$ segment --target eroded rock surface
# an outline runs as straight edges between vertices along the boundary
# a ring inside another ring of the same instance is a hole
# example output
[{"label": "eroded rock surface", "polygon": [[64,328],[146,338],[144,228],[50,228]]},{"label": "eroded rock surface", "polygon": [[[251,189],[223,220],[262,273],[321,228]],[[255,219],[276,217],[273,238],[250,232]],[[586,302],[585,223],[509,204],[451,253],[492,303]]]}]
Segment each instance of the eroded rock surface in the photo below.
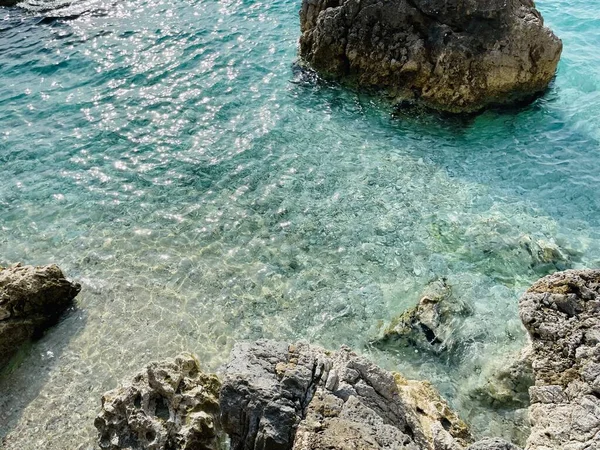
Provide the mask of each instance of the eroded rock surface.
[{"label": "eroded rock surface", "polygon": [[466,304],[452,295],[452,289],[444,279],[440,279],[428,284],[418,304],[394,319],[384,331],[383,336],[376,342],[378,346],[391,343],[413,346],[421,350],[439,353],[452,347],[456,344],[456,322],[459,318],[470,315],[472,311]]},{"label": "eroded rock surface", "polygon": [[562,49],[562,43],[543,23],[543,19],[531,0],[360,0],[303,0],[300,15],[301,28],[300,59],[326,77],[345,80],[360,86],[385,90],[393,99],[415,101],[440,110],[454,112],[472,112],[491,104],[500,104],[527,98],[547,88],[555,73]]},{"label": "eroded rock surface", "polygon": [[224,429],[230,434],[232,450],[269,449],[291,449],[298,450],[337,449],[460,450],[471,441],[467,427],[429,385],[413,384],[380,368],[346,348],[334,353],[302,343],[291,345],[260,340],[257,344],[239,344],[234,348],[231,360],[227,367],[220,402]]},{"label": "eroded rock surface", "polygon": [[536,384],[529,390],[531,401],[529,412],[532,430],[526,446],[526,450],[590,450],[600,448],[600,270],[590,270],[576,271],[572,270],[553,274],[538,281],[524,294],[520,302],[520,312],[521,318],[532,340],[532,365]]},{"label": "eroded rock surface", "polygon": [[193,355],[184,353],[171,360],[151,363],[124,386],[105,393],[102,398],[102,409],[94,423],[99,432],[99,444],[101,449],[118,450],[122,449],[137,450],[218,450],[225,449],[225,436],[221,431],[219,416],[219,391],[222,384],[215,375],[202,373],[198,361]]},{"label": "eroded rock surface", "polygon": [[[409,380],[396,373],[394,376],[400,397],[404,405],[417,412],[417,416],[428,443],[433,443],[433,449],[447,449],[460,448],[458,444],[465,445],[473,439],[467,426],[449,406],[447,402],[443,399],[431,383],[427,381]],[[447,430],[445,434],[441,429]]]},{"label": "eroded rock surface", "polygon": [[62,313],[71,305],[73,300],[80,290],[80,285],[66,280],[63,273],[59,267],[55,265],[37,267],[17,265],[6,268],[0,267],[0,370],[16,352],[21,344],[33,338],[39,337],[45,329],[57,322]]}]

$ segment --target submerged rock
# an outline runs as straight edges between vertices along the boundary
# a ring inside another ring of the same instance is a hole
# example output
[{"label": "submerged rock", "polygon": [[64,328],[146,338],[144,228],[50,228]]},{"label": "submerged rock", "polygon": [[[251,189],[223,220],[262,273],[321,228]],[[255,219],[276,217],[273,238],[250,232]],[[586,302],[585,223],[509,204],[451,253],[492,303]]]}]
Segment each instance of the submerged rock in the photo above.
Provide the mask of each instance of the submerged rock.
[{"label": "submerged rock", "polygon": [[99,432],[99,444],[101,449],[118,450],[122,449],[137,450],[224,450],[226,437],[221,431],[219,415],[219,391],[222,384],[215,375],[202,373],[198,361],[194,356],[184,353],[171,360],[151,363],[124,386],[105,393],[102,398],[102,409],[94,423]]},{"label": "submerged rock", "polygon": [[570,270],[545,277],[534,284],[522,297],[520,303],[520,316],[532,340],[532,365],[536,384],[529,390],[531,401],[529,412],[532,430],[526,446],[526,450],[546,450],[551,449],[584,450],[600,448],[600,270]]},{"label": "submerged rock", "polygon": [[530,236],[524,235],[519,241],[519,245],[526,250],[531,257],[531,267],[539,271],[546,270],[546,273],[557,270],[563,270],[571,267],[571,263],[569,255],[554,242],[541,239],[533,240]]},{"label": "submerged rock", "polygon": [[389,343],[398,343],[413,346],[421,350],[439,353],[455,345],[456,341],[456,330],[455,323],[457,319],[471,314],[471,309],[463,302],[452,295],[452,290],[444,278],[428,284],[417,306],[408,310],[394,319],[384,331],[383,335],[375,344],[379,346]]},{"label": "submerged rock", "polygon": [[397,101],[414,101],[436,109],[452,112],[473,112],[492,104],[502,104],[528,98],[546,89],[555,73],[562,49],[562,42],[543,23],[543,19],[531,0],[443,0],[302,0],[301,17],[300,58],[311,67],[326,77],[344,80],[363,87],[383,89]]},{"label": "submerged rock", "polygon": [[255,344],[240,344],[235,347],[228,365],[221,395],[221,410],[224,428],[230,434],[232,450],[272,449],[317,450],[354,449],[460,450],[472,440],[467,427],[450,409],[430,385],[407,381],[380,368],[346,348],[334,353],[302,343],[290,345],[261,340]]},{"label": "submerged rock", "polygon": [[491,373],[483,386],[475,390],[473,396],[479,399],[493,408],[521,408],[529,406],[529,388],[534,385],[534,379],[532,363],[531,347],[528,346],[517,355],[497,362],[490,367]]},{"label": "submerged rock", "polygon": [[490,439],[486,439],[479,441],[473,445],[469,446],[467,450],[520,450],[520,448],[502,439],[496,438],[492,438]]},{"label": "submerged rock", "polygon": [[80,290],[80,285],[66,280],[62,271],[57,265],[51,265],[37,267],[17,265],[6,268],[0,267],[0,370],[16,352],[20,345],[33,338],[39,337],[45,329],[57,322],[62,313],[71,305],[73,300]]}]

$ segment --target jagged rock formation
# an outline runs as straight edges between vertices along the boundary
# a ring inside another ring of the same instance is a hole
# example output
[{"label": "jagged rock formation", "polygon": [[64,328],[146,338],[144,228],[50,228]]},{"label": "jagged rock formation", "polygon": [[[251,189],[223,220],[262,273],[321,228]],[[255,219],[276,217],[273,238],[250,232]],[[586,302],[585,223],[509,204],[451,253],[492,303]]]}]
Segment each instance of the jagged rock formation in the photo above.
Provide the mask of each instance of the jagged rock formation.
[{"label": "jagged rock formation", "polygon": [[0,7],[8,7],[16,5],[19,1],[20,0],[0,0]]},{"label": "jagged rock formation", "polygon": [[492,104],[501,104],[527,98],[546,89],[555,73],[562,49],[562,42],[546,27],[532,0],[360,0],[302,0],[301,16],[300,59],[325,77],[344,80],[359,86],[384,90],[397,101],[414,101],[436,109],[452,112],[473,112]]},{"label": "jagged rock formation", "polygon": [[[100,437],[99,444],[102,449],[117,450],[211,450],[228,448],[235,450],[452,450],[520,450],[502,439],[485,439],[474,444],[468,428],[428,382],[407,380],[398,374],[387,372],[346,348],[332,352],[303,343],[292,344],[263,340],[255,343],[241,343],[235,346],[225,370],[225,378],[222,385],[216,376],[202,374],[196,358],[189,354],[179,355],[176,359],[151,364],[124,386],[107,393],[102,398],[102,409],[95,422]],[[230,436],[229,448],[225,432]]]},{"label": "jagged rock formation", "polygon": [[220,428],[218,396],[221,384],[217,376],[204,374],[200,369],[198,361],[193,355],[183,353],[172,360],[151,363],[124,386],[108,392],[102,398],[102,409],[94,423],[99,432],[99,444],[102,449],[116,450],[120,449],[141,450],[225,450],[225,437]]},{"label": "jagged rock formation", "polygon": [[429,385],[409,382],[382,369],[344,347],[339,352],[330,352],[301,343],[290,345],[268,341],[260,341],[255,344],[239,344],[233,351],[221,392],[221,408],[224,429],[230,434],[232,450],[273,449],[315,450],[320,449],[348,449],[460,450],[472,440],[467,427]]},{"label": "jagged rock formation", "polygon": [[471,314],[471,309],[463,302],[452,296],[452,289],[443,278],[428,284],[418,304],[392,320],[383,332],[383,336],[374,343],[379,346],[391,343],[397,343],[403,345],[413,346],[421,350],[439,353],[452,347],[456,344],[456,328],[455,323],[458,318]]},{"label": "jagged rock formation", "polygon": [[80,290],[80,285],[66,280],[63,273],[59,267],[55,265],[37,267],[17,265],[6,268],[0,267],[0,370],[16,352],[21,344],[33,338],[39,337],[45,329],[54,324],[65,310],[71,305],[73,300]]},{"label": "jagged rock formation", "polygon": [[526,446],[526,450],[590,450],[600,448],[600,270],[563,271],[543,278],[534,284],[523,296],[520,302],[520,312],[521,318],[532,340],[532,364],[536,384],[529,390],[531,401],[529,412],[532,430]]}]

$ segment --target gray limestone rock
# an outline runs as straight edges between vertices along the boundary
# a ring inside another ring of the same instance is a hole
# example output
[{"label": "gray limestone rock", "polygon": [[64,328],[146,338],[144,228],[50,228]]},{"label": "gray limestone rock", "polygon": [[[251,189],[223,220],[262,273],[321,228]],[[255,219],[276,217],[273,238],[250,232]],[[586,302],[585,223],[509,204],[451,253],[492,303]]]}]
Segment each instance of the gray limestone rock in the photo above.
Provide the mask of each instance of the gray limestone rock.
[{"label": "gray limestone rock", "polygon": [[479,110],[491,104],[501,104],[529,98],[547,88],[555,73],[562,49],[562,43],[543,23],[543,19],[531,0],[302,0],[300,15],[301,30],[300,45],[300,60],[327,78],[341,79],[355,85],[384,91],[396,101],[410,101],[448,112],[470,112]]},{"label": "gray limestone rock", "polygon": [[588,450],[600,448],[600,270],[570,270],[545,277],[534,284],[522,297],[520,303],[520,316],[532,340],[532,365],[536,384],[529,391],[531,402],[529,413],[532,430],[525,450]]},{"label": "gray limestone rock", "polygon": [[254,344],[239,344],[233,350],[231,360],[227,367],[220,400],[223,427],[230,434],[232,450],[280,450],[290,449],[299,450],[336,449],[459,450],[471,440],[467,427],[452,411],[429,384],[415,384],[380,368],[345,348],[337,352],[331,352],[302,343],[290,345],[267,341],[260,341]]},{"label": "gray limestone rock", "polygon": [[45,329],[57,322],[64,311],[71,305],[73,300],[80,290],[80,285],[66,280],[63,273],[59,267],[55,265],[37,267],[17,265],[5,268],[0,267],[0,370],[16,352],[20,345],[33,338],[39,337]]},{"label": "gray limestone rock", "polygon": [[151,363],[123,386],[104,394],[102,398],[102,409],[94,423],[99,433],[99,445],[101,449],[116,450],[225,450],[226,436],[221,432],[218,397],[221,383],[215,375],[202,373],[198,361],[193,355],[184,353],[171,360]]}]

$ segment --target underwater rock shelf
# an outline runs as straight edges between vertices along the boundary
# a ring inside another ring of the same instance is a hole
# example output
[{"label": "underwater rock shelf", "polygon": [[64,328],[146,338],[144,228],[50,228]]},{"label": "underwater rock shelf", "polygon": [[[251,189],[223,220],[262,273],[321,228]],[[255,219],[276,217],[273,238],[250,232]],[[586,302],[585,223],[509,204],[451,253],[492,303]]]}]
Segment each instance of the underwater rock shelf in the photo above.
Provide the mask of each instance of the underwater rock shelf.
[{"label": "underwater rock shelf", "polygon": [[[123,386],[105,394],[102,399],[102,410],[94,423],[100,432],[99,446],[104,449],[163,449],[304,450],[331,449],[466,450],[519,450],[517,446],[498,438],[490,438],[475,442],[467,426],[428,382],[407,380],[399,374],[386,371],[346,348],[333,352],[304,343],[289,344],[263,340],[254,343],[239,343],[234,348],[222,379],[202,373],[197,358],[185,353],[172,360],[151,364]],[[577,271],[571,270],[548,276],[535,283],[520,300],[520,314],[532,340],[527,356],[532,362],[535,384],[530,390],[532,431],[525,450],[569,449],[576,450],[600,448],[600,275],[600,271]]]},{"label": "underwater rock shelf", "polygon": [[383,90],[396,101],[411,101],[431,108],[454,113],[474,112],[491,105],[526,100],[545,90],[553,79],[562,50],[562,42],[545,25],[532,0],[448,0],[364,0],[303,0],[301,14],[300,61],[326,78],[340,80],[359,87]]}]

